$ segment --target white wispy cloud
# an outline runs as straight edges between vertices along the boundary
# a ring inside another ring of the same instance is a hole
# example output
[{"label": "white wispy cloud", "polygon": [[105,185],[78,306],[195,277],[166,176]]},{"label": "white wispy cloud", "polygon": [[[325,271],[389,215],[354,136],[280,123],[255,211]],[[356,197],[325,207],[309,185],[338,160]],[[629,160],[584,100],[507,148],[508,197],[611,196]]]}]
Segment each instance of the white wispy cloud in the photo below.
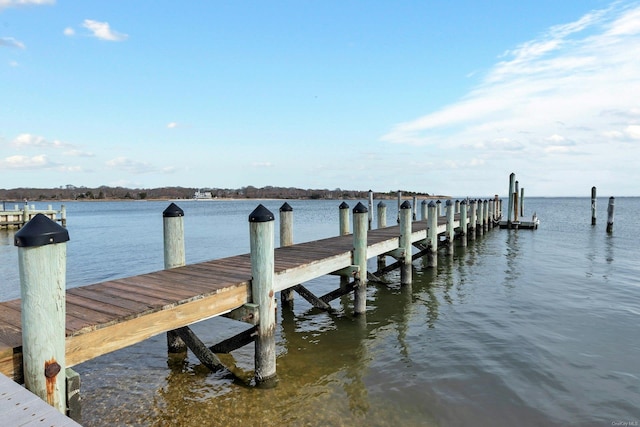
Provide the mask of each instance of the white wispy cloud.
[{"label": "white wispy cloud", "polygon": [[51,148],[55,149],[62,148],[71,148],[75,147],[71,144],[56,140],[50,141],[45,138],[41,136],[25,133],[17,136],[12,142],[12,146],[19,148]]},{"label": "white wispy cloud", "polygon": [[17,48],[21,49],[25,49],[26,46],[25,46],[23,42],[19,41],[12,37],[2,37],[4,38],[0,38],[0,46]]},{"label": "white wispy cloud", "polygon": [[67,27],[63,30],[63,34],[66,36],[74,36],[75,34],[75,30],[71,27]]},{"label": "white wispy cloud", "polygon": [[[611,7],[589,13],[574,22],[553,27],[540,37],[526,42],[505,53],[486,75],[481,84],[459,101],[424,116],[397,125],[381,138],[384,142],[453,150],[457,148],[469,148],[483,152],[488,158],[492,156],[503,157],[505,150],[522,152],[522,161],[530,159],[533,154],[559,155],[590,152],[594,155],[612,148],[599,148],[603,142],[640,140],[638,105],[640,97],[640,31],[640,6],[623,6],[615,2]],[[445,159],[447,152],[440,152]]]},{"label": "white wispy cloud", "polygon": [[129,36],[127,34],[121,33],[111,29],[109,22],[102,22],[88,19],[84,19],[82,26],[92,32],[94,37],[102,40],[111,41],[122,41],[126,40]]},{"label": "white wispy cloud", "polygon": [[0,10],[5,8],[25,6],[38,5],[51,5],[55,4],[55,0],[0,0]]},{"label": "white wispy cloud", "polygon": [[50,168],[56,165],[48,160],[47,156],[43,155],[32,156],[32,157],[21,155],[13,155],[0,160],[0,170],[5,169],[41,169]]},{"label": "white wispy cloud", "polygon": [[176,122],[171,122],[167,124],[167,128],[172,129],[173,129],[178,127],[178,123]]},{"label": "white wispy cloud", "polygon": [[126,157],[117,157],[106,162],[106,165],[110,168],[133,174],[162,173],[172,173],[176,170],[171,167],[165,168],[161,168],[153,165],[147,162],[143,162],[130,159]]}]

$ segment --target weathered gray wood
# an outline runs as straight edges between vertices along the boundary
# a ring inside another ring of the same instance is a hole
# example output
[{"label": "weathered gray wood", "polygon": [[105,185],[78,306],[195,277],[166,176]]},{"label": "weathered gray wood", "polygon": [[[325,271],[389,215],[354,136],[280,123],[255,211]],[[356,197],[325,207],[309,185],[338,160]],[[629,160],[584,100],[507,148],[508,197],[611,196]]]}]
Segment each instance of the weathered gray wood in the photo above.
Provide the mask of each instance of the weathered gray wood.
[{"label": "weathered gray wood", "polygon": [[257,329],[258,333],[255,342],[255,379],[258,386],[271,386],[276,384],[275,321],[274,275],[274,215],[261,204],[249,215],[250,233],[250,249],[252,280],[251,285],[253,303],[259,304],[259,314],[260,322]]},{"label": "weathered gray wood", "polygon": [[66,396],[67,416],[79,423],[81,422],[82,418],[81,414],[82,414],[81,406],[80,389],[81,383],[79,374],[70,368],[66,368]]},{"label": "weathered gray wood", "polygon": [[212,353],[227,354],[237,349],[254,342],[257,335],[257,325],[230,338],[226,339],[215,345],[208,348]]},{"label": "weathered gray wood", "polygon": [[435,202],[431,201],[428,206],[428,235],[427,233],[428,244],[427,265],[430,267],[437,267],[437,260],[438,238],[438,225],[437,206]]},{"label": "weathered gray wood", "polygon": [[473,198],[470,202],[470,215],[469,222],[467,230],[468,230],[468,236],[469,240],[475,240],[476,236],[477,209],[477,201]]},{"label": "weathered gray wood", "polygon": [[223,317],[229,318],[235,320],[244,322],[253,325],[257,325],[259,322],[259,308],[257,304],[247,303],[227,313],[223,314]]},{"label": "weathered gray wood", "polygon": [[[293,210],[289,204],[285,202],[279,209],[280,219],[280,247],[285,247],[293,245]],[[281,300],[283,306],[292,307],[294,302],[294,293],[292,289],[285,289],[280,292]]]},{"label": "weathered gray wood", "polygon": [[614,215],[615,205],[615,201],[614,197],[610,197],[609,199],[608,208],[607,212],[608,212],[607,224],[606,231],[608,233],[613,233]]},{"label": "weathered gray wood", "polygon": [[349,206],[346,202],[342,202],[339,206],[339,234],[341,236],[350,234],[349,217]]},{"label": "weathered gray wood", "polygon": [[424,199],[421,203],[421,220],[423,221],[427,221],[428,215],[427,208],[428,210],[428,202],[425,200]]},{"label": "weathered gray wood", "polygon": [[455,236],[454,231],[454,206],[450,198],[446,203],[446,216],[447,220],[446,225],[446,234],[447,254],[451,256],[454,254],[454,240]]},{"label": "weathered gray wood", "polygon": [[597,198],[596,193],[597,191],[595,186],[593,186],[591,190],[591,223],[592,225],[596,225],[596,221],[597,213],[596,214]]},{"label": "weathered gray wood", "polygon": [[468,235],[467,228],[468,206],[466,200],[462,200],[460,204],[460,226],[459,224],[460,230],[460,234],[459,232],[460,238],[461,246],[466,247],[467,245],[467,233]]},{"label": "weathered gray wood", "polygon": [[401,205],[400,216],[400,229],[399,248],[402,254],[402,260],[400,273],[401,279],[401,285],[407,285],[412,283],[412,260],[411,256],[412,252],[411,231],[412,219],[412,206],[407,200]]},{"label": "weathered gray wood", "polygon": [[296,285],[293,289],[301,296],[316,308],[321,309],[327,311],[331,311],[332,309],[330,305],[324,301],[317,297],[310,291],[302,285]]},{"label": "weathered gray wood", "polygon": [[[377,206],[377,229],[387,228],[387,222],[386,218],[387,210],[386,204],[384,202],[380,201]],[[377,258],[377,266],[378,270],[384,267],[386,263],[386,255],[378,255]]]},{"label": "weathered gray wood", "polygon": [[[186,261],[184,238],[184,211],[172,202],[163,212],[163,228],[164,250],[164,268],[169,269],[184,266]],[[168,354],[182,354],[186,356],[187,346],[180,337],[176,331],[168,331],[166,335],[167,339]]]},{"label": "weathered gray wood", "polygon": [[66,243],[69,239],[68,231],[42,214],[38,214],[15,234],[15,243],[18,248],[18,255],[21,292],[21,309],[22,343],[25,387],[62,413],[66,414],[65,314],[66,264]]},{"label": "weathered gray wood", "polygon": [[412,219],[413,221],[417,220],[417,196],[413,196],[412,211]]},{"label": "weathered gray wood", "polygon": [[359,202],[353,210],[354,233],[353,234],[353,265],[358,265],[360,269],[357,283],[354,295],[354,312],[356,315],[365,313],[366,311],[367,259],[367,208]]},{"label": "weathered gray wood", "polygon": [[368,197],[368,229],[372,231],[373,219],[373,194],[372,190],[369,190]]},{"label": "weathered gray wood", "polygon": [[508,206],[507,211],[508,209],[507,225],[509,229],[513,220],[514,222],[514,202],[515,180],[515,173],[511,173],[509,177],[509,195]]},{"label": "weathered gray wood", "polygon": [[225,369],[225,367],[215,354],[208,348],[204,344],[193,332],[189,327],[185,326],[177,329],[175,331],[186,344],[193,353],[200,361],[202,364],[214,372]]}]

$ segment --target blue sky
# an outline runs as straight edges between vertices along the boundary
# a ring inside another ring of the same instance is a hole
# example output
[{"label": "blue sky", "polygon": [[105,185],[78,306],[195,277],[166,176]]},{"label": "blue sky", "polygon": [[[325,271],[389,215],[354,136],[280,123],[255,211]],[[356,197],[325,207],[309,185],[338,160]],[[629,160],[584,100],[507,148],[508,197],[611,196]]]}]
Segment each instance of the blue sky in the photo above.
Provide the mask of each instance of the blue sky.
[{"label": "blue sky", "polygon": [[594,184],[602,196],[640,196],[640,1],[565,0],[409,1],[126,1],[0,0],[0,188],[117,185],[138,188],[169,186],[239,188],[247,185],[386,191],[400,189],[461,196],[482,196],[507,193],[509,173],[514,172],[529,196],[588,196]]}]

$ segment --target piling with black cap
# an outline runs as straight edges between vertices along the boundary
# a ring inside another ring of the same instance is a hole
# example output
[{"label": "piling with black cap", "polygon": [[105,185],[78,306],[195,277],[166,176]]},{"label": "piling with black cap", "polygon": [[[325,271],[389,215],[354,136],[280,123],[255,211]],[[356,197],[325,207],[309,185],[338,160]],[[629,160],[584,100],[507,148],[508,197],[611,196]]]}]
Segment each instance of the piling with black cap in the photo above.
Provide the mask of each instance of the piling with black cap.
[{"label": "piling with black cap", "polygon": [[484,205],[482,200],[478,198],[477,203],[477,210],[476,208],[477,218],[476,229],[478,236],[482,236],[484,232]]},{"label": "piling with black cap", "polygon": [[[284,247],[293,245],[293,208],[286,202],[280,207],[279,211],[280,227],[279,226],[280,247]],[[280,292],[281,300],[283,305],[292,306],[294,299],[294,291],[291,289],[285,289]]]},{"label": "piling with black cap", "polygon": [[447,255],[453,255],[453,241],[455,237],[454,229],[453,225],[454,213],[454,205],[450,198],[445,204],[446,205],[447,221]]},{"label": "piling with black cap", "polygon": [[349,218],[349,206],[346,202],[342,202],[339,206],[339,235],[344,236],[342,235],[347,235],[350,233]]},{"label": "piling with black cap", "polygon": [[401,284],[404,285],[412,284],[412,245],[411,241],[412,223],[412,204],[408,201],[404,201],[400,207],[400,228],[399,247],[403,252],[403,257],[401,262],[400,273]]},{"label": "piling with black cap", "polygon": [[[378,229],[386,228],[387,224],[387,206],[384,202],[380,201],[377,206],[378,208]],[[378,270],[382,270],[387,264],[387,256],[383,254],[384,255],[378,255]]]},{"label": "piling with black cap", "polygon": [[275,385],[277,381],[276,372],[275,320],[274,275],[274,214],[261,204],[249,215],[250,235],[250,251],[252,278],[251,282],[252,302],[258,304],[259,320],[255,342],[255,378],[257,386],[269,387]]},{"label": "piling with black cap", "polygon": [[476,234],[477,209],[477,201],[473,198],[470,202],[470,215],[468,229],[468,236],[469,240],[475,240]]},{"label": "piling with black cap", "polygon": [[437,204],[432,200],[428,205],[428,232],[427,236],[428,240],[428,244],[427,265],[430,267],[437,267],[438,234],[438,219]]},{"label": "piling with black cap", "polygon": [[423,221],[427,221],[428,215],[427,210],[428,204],[427,200],[423,200],[421,203],[421,220]]},{"label": "piling with black cap", "polygon": [[[184,211],[173,202],[163,212],[163,228],[164,250],[164,268],[169,269],[184,266],[186,261],[184,238]],[[178,354],[186,356],[187,346],[179,336],[176,331],[167,331],[167,339],[168,353],[174,355]]]},{"label": "piling with black cap", "polygon": [[466,247],[467,245],[467,222],[468,214],[467,203],[465,199],[460,202],[460,238],[461,246]]},{"label": "piling with black cap", "polygon": [[359,277],[358,284],[354,292],[354,313],[357,315],[366,313],[366,297],[367,275],[367,260],[368,210],[360,201],[353,209],[353,220],[354,224],[353,243],[353,265],[359,266]]},{"label": "piling with black cap", "polygon": [[25,387],[62,413],[66,413],[65,335],[66,307],[66,243],[70,238],[67,230],[42,214],[37,214],[22,228],[14,235],[14,242],[18,249],[18,254],[21,294],[22,345]]}]

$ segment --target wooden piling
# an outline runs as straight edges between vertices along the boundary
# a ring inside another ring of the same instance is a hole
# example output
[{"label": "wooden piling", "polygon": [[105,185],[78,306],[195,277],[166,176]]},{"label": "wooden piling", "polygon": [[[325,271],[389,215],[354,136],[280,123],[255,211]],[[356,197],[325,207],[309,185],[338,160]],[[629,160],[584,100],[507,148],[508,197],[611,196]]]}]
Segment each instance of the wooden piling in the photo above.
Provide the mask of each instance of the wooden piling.
[{"label": "wooden piling", "polygon": [[368,214],[367,209],[362,203],[358,203],[353,210],[354,233],[353,234],[353,257],[352,264],[359,266],[358,280],[354,292],[354,314],[358,315],[365,314],[366,310],[367,263],[367,218]]},{"label": "wooden piling", "polygon": [[398,191],[397,194],[397,221],[398,225],[400,221],[400,212],[402,201],[402,195],[401,191]]},{"label": "wooden piling", "polygon": [[455,238],[454,229],[454,214],[455,214],[453,202],[449,198],[446,202],[446,220],[447,218],[446,227],[446,234],[447,250],[447,254],[451,256],[454,254],[454,236]]},{"label": "wooden piling", "polygon": [[400,215],[400,230],[399,247],[403,252],[402,260],[400,268],[400,273],[401,285],[407,285],[412,283],[412,245],[411,241],[412,221],[412,206],[409,201],[405,201],[401,206]]},{"label": "wooden piling", "polygon": [[368,197],[368,229],[372,231],[373,217],[373,194],[372,190],[369,190]]},{"label": "wooden piling", "polygon": [[489,215],[489,204],[487,199],[483,200],[483,231],[486,232],[488,231]]},{"label": "wooden piling", "polygon": [[477,202],[477,206],[476,210],[477,216],[476,231],[478,236],[482,236],[484,233],[483,225],[484,221],[484,207],[482,199],[478,199]]},{"label": "wooden piling", "polygon": [[515,183],[515,187],[513,204],[514,222],[518,222],[519,220],[519,183],[516,179]]},{"label": "wooden piling", "polygon": [[509,177],[509,195],[508,206],[507,227],[511,229],[511,224],[514,219],[513,213],[514,209],[514,200],[515,178],[515,173],[511,173]]},{"label": "wooden piling", "polygon": [[461,246],[466,247],[467,245],[467,220],[468,212],[467,203],[465,199],[460,202],[460,238]]},{"label": "wooden piling", "polygon": [[412,211],[412,220],[415,221],[417,220],[417,207],[418,205],[417,200],[417,196],[413,196]]},{"label": "wooden piling", "polygon": [[[377,206],[377,228],[379,229],[387,227],[386,218],[386,210],[387,208],[384,202],[380,201]],[[384,254],[377,257],[377,269],[382,270],[386,265],[386,257]]]},{"label": "wooden piling", "polygon": [[349,206],[346,202],[342,202],[339,206],[339,235],[347,235],[350,233],[349,216]]},{"label": "wooden piling", "polygon": [[494,200],[490,199],[487,200],[488,205],[487,218],[487,229],[492,229],[494,225],[494,213],[495,207]]},{"label": "wooden piling", "polygon": [[[184,237],[184,211],[172,202],[163,212],[163,228],[164,250],[164,269],[170,269],[186,265]],[[168,350],[168,354],[181,354],[186,355],[187,350],[187,346],[174,329],[166,333]]]},{"label": "wooden piling", "polygon": [[258,386],[270,387],[276,384],[277,380],[276,370],[275,321],[274,276],[274,215],[261,204],[249,215],[250,233],[250,253],[252,278],[251,282],[252,302],[258,304],[259,320],[255,342],[255,381]]},{"label": "wooden piling", "polygon": [[66,365],[65,361],[66,283],[66,242],[70,239],[67,230],[42,214],[38,214],[14,235],[14,243],[18,248],[19,271],[21,288],[21,309],[22,343],[24,378],[26,388],[62,413],[66,414]]},{"label": "wooden piling", "polygon": [[[286,202],[280,207],[279,211],[280,227],[279,226],[280,247],[284,247],[293,245],[293,208]],[[294,290],[290,288],[281,291],[280,295],[282,304],[286,306],[292,307],[294,300]]]},{"label": "wooden piling", "polygon": [[597,217],[596,210],[597,201],[596,192],[596,188],[594,185],[591,190],[591,223],[592,225],[596,225],[596,215]]},{"label": "wooden piling", "polygon": [[520,197],[519,201],[520,205],[519,206],[520,212],[520,216],[521,218],[524,217],[524,195],[525,191],[523,186],[520,190]]},{"label": "wooden piling", "polygon": [[615,206],[614,201],[615,201],[614,197],[610,197],[609,199],[608,208],[607,210],[608,214],[606,232],[608,233],[612,233],[613,229],[614,219],[614,214]]},{"label": "wooden piling", "polygon": [[427,221],[428,215],[427,213],[428,203],[425,199],[421,203],[421,220],[423,221]]},{"label": "wooden piling", "polygon": [[471,199],[470,202],[470,215],[468,229],[467,227],[468,232],[468,236],[469,240],[475,240],[476,234],[477,209],[477,203],[475,199]]},{"label": "wooden piling", "polygon": [[437,204],[432,201],[428,205],[428,226],[427,237],[428,241],[427,264],[428,267],[437,267],[438,234],[437,229],[438,225]]}]

